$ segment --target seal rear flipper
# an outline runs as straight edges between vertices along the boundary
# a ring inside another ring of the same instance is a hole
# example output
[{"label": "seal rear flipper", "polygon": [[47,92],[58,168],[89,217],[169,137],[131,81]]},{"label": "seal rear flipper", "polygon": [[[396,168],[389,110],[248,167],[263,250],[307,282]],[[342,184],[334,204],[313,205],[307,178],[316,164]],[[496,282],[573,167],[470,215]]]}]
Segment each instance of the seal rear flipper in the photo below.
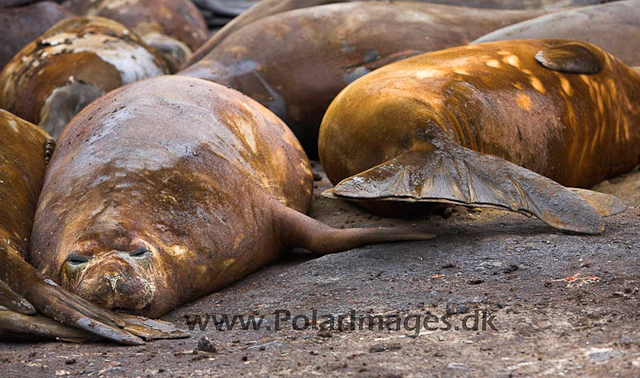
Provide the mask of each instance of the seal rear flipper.
[{"label": "seal rear flipper", "polygon": [[609,217],[626,211],[628,208],[627,204],[615,196],[590,190],[579,188],[567,188],[581,197],[585,201],[595,208],[602,217]]},{"label": "seal rear flipper", "polygon": [[370,244],[390,242],[427,240],[434,238],[434,235],[423,232],[398,228],[367,228],[335,229],[297,211],[276,202],[273,212],[276,228],[280,230],[280,239],[283,246],[290,249],[298,247],[320,254],[329,254],[343,251]]},{"label": "seal rear flipper", "polygon": [[436,148],[428,143],[419,145],[391,160],[340,182],[328,193],[332,197],[347,200],[390,200],[410,202],[437,202],[480,207],[489,207],[512,211],[535,216],[557,229],[589,234],[598,234],[604,230],[604,223],[597,211],[574,192],[547,178],[498,157],[481,154],[453,143],[447,143]]}]

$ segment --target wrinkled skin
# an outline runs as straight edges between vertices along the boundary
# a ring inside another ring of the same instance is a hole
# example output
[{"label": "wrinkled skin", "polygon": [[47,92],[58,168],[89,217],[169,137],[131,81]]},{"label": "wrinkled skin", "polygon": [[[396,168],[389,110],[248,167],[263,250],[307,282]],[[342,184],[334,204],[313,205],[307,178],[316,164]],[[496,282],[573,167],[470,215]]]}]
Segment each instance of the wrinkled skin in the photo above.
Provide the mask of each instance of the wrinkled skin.
[{"label": "wrinkled skin", "polygon": [[592,43],[607,51],[628,65],[640,65],[640,49],[629,46],[640,46],[640,0],[622,1],[595,6],[563,11],[521,22],[495,31],[474,41],[473,43],[480,43],[505,40],[556,38],[579,40]]},{"label": "wrinkled skin", "polygon": [[77,17],[64,20],[57,24],[40,37],[23,48],[4,68],[0,74],[0,106],[28,121],[37,124],[56,139],[73,116],[97,97],[122,85],[145,78],[168,73],[168,69],[163,60],[159,57],[133,33],[117,22],[102,17]]},{"label": "wrinkled skin", "polygon": [[291,127],[309,155],[317,156],[317,133],[323,115],[333,98],[350,82],[378,67],[420,53],[466,44],[478,36],[503,26],[539,15],[541,11],[497,11],[408,2],[354,2],[346,4],[334,4],[286,12],[254,22],[226,39],[202,60],[179,73],[224,84],[240,91],[265,105]]},{"label": "wrinkled skin", "polygon": [[[292,10],[335,3],[349,2],[353,0],[262,0],[226,25],[209,39],[203,46],[198,49],[185,65],[186,68],[202,59],[227,37],[249,24],[272,15]],[[519,0],[477,0],[473,1],[463,0],[416,0],[416,2],[437,3],[449,5],[479,8],[520,10],[529,9],[552,9],[567,6],[577,6],[602,3],[602,0],[565,0],[561,1],[553,0],[529,0],[525,1]],[[388,1],[386,0],[370,0],[374,1]]]},{"label": "wrinkled skin", "polygon": [[52,339],[75,341],[103,338],[129,345],[141,344],[142,340],[134,335],[147,338],[185,337],[183,333],[165,323],[112,314],[89,303],[37,275],[35,270],[27,261],[30,234],[37,202],[44,176],[45,166],[53,150],[53,140],[39,128],[5,111],[0,109],[0,133],[2,140],[0,147],[0,339],[10,341]]},{"label": "wrinkled skin", "polygon": [[[386,66],[352,83],[334,101],[326,113],[320,132],[319,145],[320,157],[328,177],[337,187],[328,194],[347,199],[372,200],[368,209],[398,216],[415,202],[450,202],[478,206],[492,206],[535,215],[555,227],[586,233],[599,233],[604,225],[579,201],[553,182],[533,173],[537,173],[565,186],[588,187],[632,169],[637,165],[640,152],[640,76],[612,56],[592,45],[562,41],[509,41],[454,48],[422,55]],[[549,61],[549,65],[558,64],[570,69],[601,70],[592,74],[565,73],[547,68],[537,61],[536,54],[557,47],[563,52],[559,58],[568,56],[565,44],[573,46],[586,59]],[[379,198],[410,203],[406,206],[372,201]],[[592,222],[588,225],[580,222],[589,216]],[[562,223],[553,217],[566,216]]]},{"label": "wrinkled skin", "polygon": [[414,232],[379,229],[334,230],[302,214],[310,207],[313,180],[308,161],[300,145],[285,124],[262,106],[238,92],[207,81],[184,77],[164,76],[139,82],[111,92],[93,103],[79,114],[65,131],[47,172],[35,219],[30,258],[36,268],[71,291],[102,306],[152,317],[157,317],[181,304],[212,292],[274,261],[294,245],[324,253],[335,252],[366,243],[383,241],[424,239],[431,236]]},{"label": "wrinkled skin", "polygon": [[200,47],[207,39],[208,31],[203,17],[193,3],[189,0],[125,0],[119,1],[97,0],[68,0],[63,5],[78,15],[95,16],[110,18],[124,25],[135,33],[148,45],[154,48],[164,57],[172,72],[176,72],[186,61],[196,49]]},{"label": "wrinkled skin", "polygon": [[3,32],[0,36],[0,69],[24,47],[30,42],[34,40],[59,21],[74,16],[74,15],[54,2],[46,1],[17,8],[7,9],[0,12],[0,25],[3,25]]}]

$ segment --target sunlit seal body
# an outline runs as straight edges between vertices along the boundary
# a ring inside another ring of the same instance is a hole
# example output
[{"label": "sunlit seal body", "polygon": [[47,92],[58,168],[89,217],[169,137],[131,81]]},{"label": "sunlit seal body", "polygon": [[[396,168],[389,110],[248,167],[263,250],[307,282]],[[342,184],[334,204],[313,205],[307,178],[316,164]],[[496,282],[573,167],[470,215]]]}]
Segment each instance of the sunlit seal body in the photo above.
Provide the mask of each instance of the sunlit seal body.
[{"label": "sunlit seal body", "polygon": [[0,74],[0,106],[26,120],[39,125],[56,140],[69,121],[79,110],[101,95],[122,85],[146,78],[163,74],[168,72],[166,64],[135,35],[122,25],[109,19],[98,17],[80,17],[62,20],[43,35],[22,49],[4,68]]},{"label": "sunlit seal body", "polygon": [[0,13],[0,25],[3,25],[0,37],[0,70],[17,53],[26,45],[41,35],[56,23],[66,18],[73,17],[73,14],[55,3],[48,1],[17,8],[4,9]]},{"label": "sunlit seal body", "polygon": [[78,15],[107,17],[121,23],[137,34],[148,45],[158,50],[170,66],[172,72],[177,71],[191,55],[200,46],[207,40],[208,32],[204,19],[191,0],[121,0],[117,1],[101,0],[68,0],[63,5]]},{"label": "sunlit seal body", "polygon": [[640,76],[616,59],[593,45],[580,42],[545,40],[540,41],[507,41],[449,49],[422,55],[386,66],[352,83],[333,102],[325,115],[320,132],[319,150],[322,163],[330,180],[337,186],[326,195],[344,199],[372,201],[366,206],[375,211],[382,210],[397,216],[403,216],[401,202],[443,202],[496,207],[535,215],[556,228],[597,234],[604,227],[596,213],[572,192],[539,174],[566,186],[589,187],[602,180],[630,170],[637,165],[640,152]]},{"label": "sunlit seal body", "polygon": [[203,59],[179,73],[227,85],[244,93],[266,106],[292,128],[306,150],[312,157],[317,155],[317,138],[319,125],[330,102],[348,83],[378,67],[415,54],[466,44],[478,36],[496,28],[538,15],[540,11],[497,11],[408,2],[352,2],[344,4],[334,4],[296,10],[278,14],[253,23],[227,38]]},{"label": "sunlit seal body", "polygon": [[624,63],[631,66],[640,64],[640,49],[630,46],[640,46],[640,0],[630,0],[563,11],[542,16],[503,28],[490,33],[476,40],[473,44],[503,40],[558,38],[577,40],[592,43],[605,50],[619,59]]},{"label": "sunlit seal body", "polygon": [[138,82],[106,94],[77,115],[64,132],[47,172],[35,219],[30,258],[38,269],[78,295],[107,308],[120,309],[155,317],[183,303],[209,293],[238,279],[277,259],[290,248],[297,246],[325,253],[334,252],[369,242],[428,238],[425,234],[386,229],[334,230],[304,215],[310,205],[313,178],[305,153],[287,126],[261,105],[238,92],[216,84],[193,78],[165,76]]}]

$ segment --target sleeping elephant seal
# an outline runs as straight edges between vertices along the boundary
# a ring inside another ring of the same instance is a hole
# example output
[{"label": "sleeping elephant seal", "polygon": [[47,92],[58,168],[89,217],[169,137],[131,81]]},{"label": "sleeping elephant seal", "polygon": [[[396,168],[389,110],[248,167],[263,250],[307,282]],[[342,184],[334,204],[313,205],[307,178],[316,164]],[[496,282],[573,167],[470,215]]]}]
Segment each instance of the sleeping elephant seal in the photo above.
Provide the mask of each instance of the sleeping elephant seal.
[{"label": "sleeping elephant seal", "polygon": [[124,84],[169,72],[165,63],[134,34],[117,22],[102,17],[78,17],[64,20],[57,24],[40,37],[22,49],[5,67],[0,74],[0,107],[9,111],[30,122],[37,124],[56,139],[73,116],[85,106],[101,95]]},{"label": "sleeping elephant seal", "polygon": [[295,137],[282,121],[256,102],[234,90],[199,79],[175,76],[165,76],[138,82],[111,92],[97,100],[75,117],[62,136],[47,172],[35,219],[30,256],[34,266],[69,290],[104,307],[157,317],[179,305],[217,290],[276,260],[294,246],[322,253],[331,253],[373,242],[426,239],[432,236],[416,232],[402,232],[395,229],[332,229],[304,215],[310,206],[313,179],[308,160]]},{"label": "sleeping elephant seal", "polygon": [[490,33],[476,40],[472,44],[505,40],[557,38],[577,40],[592,43],[605,50],[619,59],[627,65],[640,65],[640,49],[630,46],[640,46],[640,0],[630,0],[564,11],[542,16],[506,27]]},{"label": "sleeping elephant seal", "polygon": [[121,23],[134,32],[148,45],[154,48],[165,58],[171,69],[172,73],[177,71],[198,47],[208,39],[208,29],[202,16],[191,0],[120,0],[116,1],[102,0],[68,0],[63,5],[78,15],[107,17]]},{"label": "sleeping elephant seal", "polygon": [[637,165],[640,152],[640,76],[612,56],[591,44],[558,40],[497,42],[449,49],[422,55],[388,65],[352,83],[334,100],[323,119],[319,141],[320,158],[330,180],[336,185],[326,195],[347,200],[363,200],[362,204],[374,211],[386,211],[396,216],[403,215],[400,211],[419,203],[441,202],[500,208],[534,215],[556,228],[586,233],[600,233],[604,226],[597,212],[579,196],[607,215],[624,210],[625,206],[612,197],[578,189],[571,191],[559,185],[589,187],[605,179],[629,171]]},{"label": "sleeping elephant seal", "polygon": [[503,26],[539,15],[541,11],[497,11],[408,2],[350,2],[295,10],[269,17],[253,23],[227,38],[203,59],[179,74],[205,79],[232,87],[265,105],[291,127],[309,155],[317,157],[317,136],[322,116],[333,99],[348,83],[378,67],[415,54],[466,44],[479,36]]},{"label": "sleeping elephant seal", "polygon": [[[287,11],[335,3],[349,2],[354,0],[262,0],[234,19],[217,32],[193,54],[184,67],[194,64],[203,58],[225,39],[245,26],[264,18]],[[415,2],[438,3],[445,5],[449,5],[478,8],[522,10],[529,9],[551,9],[570,6],[597,4],[606,0],[503,0],[502,0],[415,0]],[[368,0],[372,1],[380,1],[389,2],[388,0]]]},{"label": "sleeping elephant seal", "polygon": [[0,145],[0,340],[11,341],[41,339],[60,339],[72,341],[80,341],[99,337],[130,345],[142,344],[142,340],[133,335],[149,338],[185,337],[185,335],[166,323],[111,313],[95,306],[38,276],[35,270],[27,261],[30,234],[38,198],[44,177],[45,165],[52,153],[54,144],[52,139],[38,127],[0,109],[0,134],[2,138]]},{"label": "sleeping elephant seal", "polygon": [[0,25],[3,25],[0,37],[0,70],[6,65],[8,61],[26,45],[41,35],[56,23],[64,19],[75,16],[74,15],[54,2],[46,1],[22,7],[6,9],[0,11]]}]

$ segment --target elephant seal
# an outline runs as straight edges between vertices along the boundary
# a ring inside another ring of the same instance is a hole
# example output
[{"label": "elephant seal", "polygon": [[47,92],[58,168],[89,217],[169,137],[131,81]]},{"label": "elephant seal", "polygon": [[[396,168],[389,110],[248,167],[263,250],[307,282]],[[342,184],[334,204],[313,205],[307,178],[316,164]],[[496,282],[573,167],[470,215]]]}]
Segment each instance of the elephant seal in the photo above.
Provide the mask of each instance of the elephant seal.
[{"label": "elephant seal", "polygon": [[103,338],[130,345],[142,344],[142,340],[136,336],[152,338],[185,337],[183,333],[166,323],[110,313],[91,304],[56,285],[38,276],[34,268],[27,262],[30,234],[37,203],[45,172],[45,165],[51,155],[54,145],[53,139],[36,126],[0,108],[0,133],[3,141],[0,145],[0,339],[9,341],[41,339],[60,339],[74,341]]},{"label": "elephant seal", "polygon": [[298,141],[282,121],[258,103],[236,91],[217,84],[194,78],[174,76],[163,76],[138,82],[112,91],[94,102],[75,117],[64,132],[47,171],[34,222],[30,258],[36,268],[71,291],[101,306],[156,318],[177,306],[217,290],[276,260],[294,246],[322,253],[331,253],[374,242],[429,239],[431,235],[394,229],[333,229],[303,214],[310,207],[313,179],[309,163]]},{"label": "elephant seal", "polygon": [[640,76],[615,58],[593,45],[581,42],[558,40],[525,40],[497,42],[449,49],[418,56],[388,65],[356,81],[343,90],[330,106],[322,122],[319,140],[320,157],[328,177],[336,186],[325,195],[346,200],[360,200],[367,209],[401,215],[401,211],[418,203],[440,202],[500,208],[532,215],[559,229],[592,234],[601,232],[605,226],[599,214],[608,215],[625,210],[625,205],[613,197],[582,190],[569,190],[561,186],[587,187],[635,168],[640,154]]},{"label": "elephant seal", "polygon": [[227,38],[202,60],[179,73],[224,84],[240,91],[265,105],[291,127],[307,152],[312,158],[317,156],[317,135],[322,117],[331,101],[348,83],[380,66],[417,54],[465,44],[491,30],[538,15],[541,11],[497,11],[408,2],[352,2],[341,4],[333,4],[289,11],[254,22]]},{"label": "elephant seal", "polygon": [[206,41],[208,36],[208,29],[202,16],[191,0],[121,0],[117,1],[103,0],[68,0],[63,5],[78,15],[107,17],[121,23],[134,32],[148,45],[154,48],[165,58],[173,74],[181,67],[196,49]]},{"label": "elephant seal", "polygon": [[159,57],[133,33],[121,24],[109,19],[98,17],[78,17],[64,20],[54,26],[43,35],[22,49],[4,68],[0,74],[0,107],[30,122],[37,124],[56,139],[72,117],[85,106],[101,95],[124,84],[169,72],[163,60]]},{"label": "elephant seal", "polygon": [[0,25],[3,25],[3,32],[0,36],[0,70],[4,67],[9,60],[25,46],[30,42],[34,40],[59,21],[75,16],[70,12],[58,4],[48,1],[17,8],[4,9],[0,13]]},{"label": "elephant seal", "polygon": [[[197,62],[203,58],[225,39],[245,26],[264,18],[287,11],[329,4],[349,2],[355,0],[262,0],[234,19],[213,35],[203,46],[199,48],[187,62],[185,68]],[[472,1],[464,0],[416,0],[415,2],[435,3],[465,7],[512,10],[552,9],[563,7],[596,4],[603,2],[603,0],[565,0],[561,1],[543,0],[476,0]],[[372,1],[383,1],[388,2],[388,0],[368,0]]]},{"label": "elephant seal", "polygon": [[535,18],[494,31],[476,40],[471,44],[507,40],[556,38],[578,40],[595,44],[606,51],[615,56],[627,65],[640,65],[640,49],[629,46],[640,46],[640,0],[629,0],[553,13]]}]

